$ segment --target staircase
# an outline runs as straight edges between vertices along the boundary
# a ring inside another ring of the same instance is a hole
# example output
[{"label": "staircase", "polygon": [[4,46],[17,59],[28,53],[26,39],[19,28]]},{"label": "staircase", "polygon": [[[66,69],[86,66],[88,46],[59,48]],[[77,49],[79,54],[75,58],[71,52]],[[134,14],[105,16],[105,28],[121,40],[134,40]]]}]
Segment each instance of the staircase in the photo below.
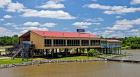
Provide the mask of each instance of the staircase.
[{"label": "staircase", "polygon": [[14,55],[11,57],[14,58],[21,52],[22,52],[23,48],[20,48],[16,51],[15,51]]}]

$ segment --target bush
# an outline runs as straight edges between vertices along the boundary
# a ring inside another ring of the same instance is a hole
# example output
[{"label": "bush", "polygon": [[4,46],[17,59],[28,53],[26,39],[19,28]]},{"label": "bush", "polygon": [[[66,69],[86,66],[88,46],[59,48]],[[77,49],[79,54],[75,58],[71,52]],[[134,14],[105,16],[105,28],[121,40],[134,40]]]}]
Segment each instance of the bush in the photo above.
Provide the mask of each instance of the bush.
[{"label": "bush", "polygon": [[87,56],[97,56],[98,54],[99,53],[95,50],[93,49],[89,49],[91,50],[87,51]]},{"label": "bush", "polygon": [[131,47],[131,49],[140,49],[140,45],[138,44],[132,44]]}]

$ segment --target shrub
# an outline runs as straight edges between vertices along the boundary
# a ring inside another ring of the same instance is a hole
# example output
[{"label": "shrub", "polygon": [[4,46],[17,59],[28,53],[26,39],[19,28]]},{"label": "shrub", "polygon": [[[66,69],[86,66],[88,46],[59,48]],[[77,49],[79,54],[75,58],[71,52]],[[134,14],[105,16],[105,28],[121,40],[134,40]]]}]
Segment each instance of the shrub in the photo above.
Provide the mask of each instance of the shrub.
[{"label": "shrub", "polygon": [[93,49],[89,49],[91,50],[87,51],[87,56],[97,56],[98,54],[99,53],[95,50]]}]

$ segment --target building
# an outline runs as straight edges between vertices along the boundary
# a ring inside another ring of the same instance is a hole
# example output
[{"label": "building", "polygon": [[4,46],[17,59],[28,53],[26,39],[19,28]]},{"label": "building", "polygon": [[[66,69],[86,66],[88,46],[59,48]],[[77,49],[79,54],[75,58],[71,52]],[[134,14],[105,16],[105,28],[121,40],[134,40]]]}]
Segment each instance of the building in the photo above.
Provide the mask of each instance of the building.
[{"label": "building", "polygon": [[[33,51],[34,54],[42,55],[46,54],[45,55],[51,54],[53,56],[55,54],[62,52],[64,52],[66,56],[67,55],[71,53],[69,52],[76,51],[77,54],[80,54],[86,50],[95,49],[100,52],[103,53],[120,53],[121,41],[117,40],[105,39],[98,38],[96,35],[88,33],[74,32],[60,32],[46,31],[36,30],[32,30],[30,31],[29,31],[19,37],[20,41],[20,44],[23,44],[27,46],[27,45],[31,45],[34,46],[34,51],[33,49],[34,53]],[[28,49],[27,53],[29,51]]]}]

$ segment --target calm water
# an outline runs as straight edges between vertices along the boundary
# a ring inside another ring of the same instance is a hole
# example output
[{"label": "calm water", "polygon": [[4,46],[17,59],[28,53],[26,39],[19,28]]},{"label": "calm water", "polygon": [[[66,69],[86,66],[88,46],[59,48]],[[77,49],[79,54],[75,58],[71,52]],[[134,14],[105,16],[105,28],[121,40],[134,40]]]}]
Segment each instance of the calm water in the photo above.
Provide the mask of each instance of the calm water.
[{"label": "calm water", "polygon": [[132,60],[136,60],[140,61],[140,50],[122,50],[122,54],[123,53],[131,56],[121,57],[117,59],[123,59]]},{"label": "calm water", "polygon": [[[51,64],[42,64],[38,66],[37,65],[21,67],[12,68],[0,69],[0,77],[139,77],[140,75],[140,64],[125,63],[113,62],[105,62],[97,61],[99,62],[95,62],[79,63],[67,63]],[[139,58],[137,54],[137,56],[134,59],[138,58],[139,60],[140,54],[139,56]],[[137,52],[138,54],[138,51]]]}]

